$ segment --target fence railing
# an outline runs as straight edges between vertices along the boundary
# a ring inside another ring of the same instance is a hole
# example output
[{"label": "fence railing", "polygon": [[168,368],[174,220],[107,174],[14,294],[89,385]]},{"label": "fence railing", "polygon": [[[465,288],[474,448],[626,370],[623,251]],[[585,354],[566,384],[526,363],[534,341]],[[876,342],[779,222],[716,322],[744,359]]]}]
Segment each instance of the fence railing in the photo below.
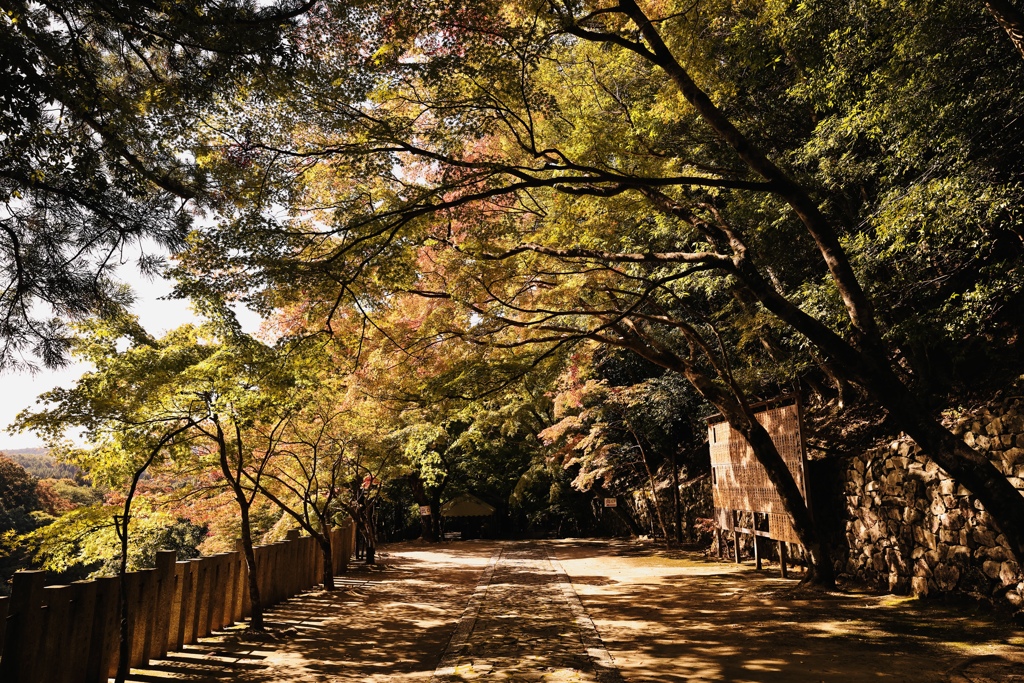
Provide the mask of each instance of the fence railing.
[{"label": "fence railing", "polygon": [[[14,574],[11,597],[0,597],[0,683],[104,683],[116,673],[120,642],[119,577],[106,577],[57,586],[45,586],[43,571],[22,571]],[[129,612],[128,638],[131,645],[130,665],[135,669],[251,615],[247,565],[241,550],[178,562],[175,551],[158,551],[155,568],[127,573],[124,578]],[[288,540],[255,548],[258,586],[264,607],[269,607],[323,581],[323,559],[315,539],[291,533]],[[355,527],[350,523],[331,531],[334,572],[346,569],[354,549]]]}]

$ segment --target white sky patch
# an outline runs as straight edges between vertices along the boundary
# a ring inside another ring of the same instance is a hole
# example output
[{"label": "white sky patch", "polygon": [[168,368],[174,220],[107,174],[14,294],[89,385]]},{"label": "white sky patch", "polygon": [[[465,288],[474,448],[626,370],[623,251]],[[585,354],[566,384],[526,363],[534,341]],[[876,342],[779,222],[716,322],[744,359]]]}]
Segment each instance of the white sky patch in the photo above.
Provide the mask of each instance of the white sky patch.
[{"label": "white sky patch", "polygon": [[[42,441],[33,433],[10,434],[5,431],[20,411],[35,406],[38,395],[57,387],[71,387],[80,376],[92,368],[89,364],[79,362],[59,370],[42,369],[34,374],[27,372],[8,372],[0,376],[0,450],[44,447]],[[119,268],[118,274],[123,281],[132,287],[137,300],[132,309],[145,329],[152,335],[159,337],[184,324],[200,322],[187,301],[166,299],[173,289],[173,282],[163,278],[148,279],[139,273],[132,261]],[[244,331],[254,335],[263,321],[257,314],[237,304],[234,309]]]}]

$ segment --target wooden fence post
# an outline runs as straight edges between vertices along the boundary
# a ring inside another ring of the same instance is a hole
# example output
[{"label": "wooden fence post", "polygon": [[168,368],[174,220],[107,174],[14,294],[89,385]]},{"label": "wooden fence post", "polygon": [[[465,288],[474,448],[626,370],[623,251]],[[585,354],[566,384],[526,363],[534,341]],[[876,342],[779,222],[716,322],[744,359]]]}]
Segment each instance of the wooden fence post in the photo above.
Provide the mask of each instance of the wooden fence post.
[{"label": "wooden fence post", "polygon": [[142,603],[144,575],[139,571],[132,571],[125,574],[124,579],[126,583],[125,592],[128,608],[128,632],[129,654],[129,667],[137,667],[141,656],[145,635],[145,620],[141,607]]},{"label": "wooden fence post", "polygon": [[172,606],[171,621],[168,635],[167,650],[179,650],[183,648],[190,574],[190,563],[186,560],[175,562],[175,586]]},{"label": "wooden fence post", "polygon": [[345,539],[343,542],[342,566],[346,572],[351,561],[355,543],[355,525],[353,520],[347,519],[345,526]]},{"label": "wooden fence post", "polygon": [[236,604],[236,617],[235,621],[242,621],[251,615],[251,608],[248,587],[249,574],[242,541],[239,539],[236,543],[236,547],[239,557],[239,578],[240,592]]},{"label": "wooden fence post", "polygon": [[234,618],[235,610],[234,606],[236,598],[238,594],[238,552],[229,552],[225,556],[226,585],[224,593],[223,607],[221,619],[222,624],[222,628],[229,626],[237,620]]},{"label": "wooden fence post", "polygon": [[67,680],[77,683],[86,681],[87,663],[98,636],[94,631],[94,624],[97,607],[98,581],[77,581],[72,584],[73,591],[70,621],[70,644],[66,657],[71,662],[73,675]]},{"label": "wooden fence post", "polygon": [[154,611],[154,628],[151,635],[147,640],[146,659],[158,659],[166,655],[170,628],[172,619],[175,585],[175,569],[177,554],[175,550],[161,550],[156,552],[156,565],[155,572],[157,585],[156,596],[156,603]]},{"label": "wooden fence post", "polygon": [[116,671],[119,640],[119,614],[118,607],[120,588],[120,577],[113,576],[96,578],[97,589],[96,604],[93,621],[93,636],[86,668],[86,675],[85,679],[87,683],[105,683]]},{"label": "wooden fence post", "polygon": [[0,660],[0,680],[22,683],[35,683],[39,680],[36,676],[34,669],[38,656],[38,648],[42,634],[43,624],[42,604],[45,572],[40,571],[19,571],[14,574],[12,581],[12,593],[9,605],[8,619],[9,625],[6,630],[3,656]]},{"label": "wooden fence post", "polygon": [[195,611],[195,625],[194,630],[196,639],[209,636],[210,601],[212,590],[211,564],[209,558],[203,558],[196,561],[198,570],[197,591],[197,601]]},{"label": "wooden fence post", "polygon": [[72,672],[71,667],[75,662],[69,657],[70,633],[71,628],[70,619],[73,588],[68,585],[54,585],[43,588],[44,622],[42,636],[38,644],[36,676],[47,683],[66,683]]},{"label": "wooden fence post", "polygon": [[8,611],[10,598],[7,596],[0,596],[0,659],[2,659],[5,639],[5,635]]},{"label": "wooden fence post", "polygon": [[310,538],[308,545],[309,549],[308,552],[309,562],[306,573],[305,580],[305,584],[304,588],[308,589],[312,588],[318,584],[317,575],[317,567],[322,566],[322,562],[318,562],[319,548],[318,542],[314,539]]},{"label": "wooden fence post", "polygon": [[183,594],[184,608],[183,612],[184,616],[183,631],[184,629],[183,645],[194,643],[198,637],[196,630],[199,603],[201,598],[200,589],[200,573],[201,559],[191,559],[188,563],[187,580],[186,585],[188,594]]}]

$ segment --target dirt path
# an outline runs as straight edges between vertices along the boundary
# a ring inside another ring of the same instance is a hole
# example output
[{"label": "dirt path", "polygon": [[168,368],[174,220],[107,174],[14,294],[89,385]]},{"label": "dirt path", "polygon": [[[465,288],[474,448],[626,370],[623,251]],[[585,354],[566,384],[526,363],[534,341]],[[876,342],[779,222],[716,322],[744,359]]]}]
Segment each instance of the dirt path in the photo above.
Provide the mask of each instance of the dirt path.
[{"label": "dirt path", "polygon": [[521,542],[504,544],[493,556],[437,668],[432,683],[453,683],[476,680],[497,680],[599,683],[622,683],[608,653],[559,562],[551,556],[547,544]]},{"label": "dirt path", "polygon": [[646,682],[651,681],[724,681],[734,683],[904,681],[964,683],[1024,683],[1024,631],[961,608],[888,596],[806,594],[795,590],[796,582],[686,553],[651,550],[630,542],[553,541],[545,544],[466,542],[437,547],[409,544],[389,546],[382,558],[386,570],[356,570],[345,579],[345,589],[334,593],[313,592],[288,601],[269,614],[273,634],[256,639],[240,630],[227,631],[133,674],[132,681],[150,683],[172,680],[204,682],[291,683],[514,681]]},{"label": "dirt path", "polygon": [[711,561],[693,553],[652,551],[631,543],[585,542],[554,542],[553,547],[624,679],[629,682],[712,681],[773,683],[886,681],[891,682],[1024,683],[1024,631],[993,619],[981,610],[893,596],[822,594],[797,591],[795,579],[783,580],[771,572],[753,572],[750,562],[742,566]]},{"label": "dirt path", "polygon": [[173,654],[143,670],[135,670],[130,680],[137,683],[163,683],[168,680],[213,683],[240,681],[247,683],[340,683],[400,681],[429,681],[478,581],[498,545],[494,543],[464,543],[440,548],[410,544],[379,554],[378,559],[387,569],[370,571],[357,565],[341,582],[345,589],[330,593],[320,591],[301,594],[267,612],[269,635],[257,638],[241,629],[231,629]]}]

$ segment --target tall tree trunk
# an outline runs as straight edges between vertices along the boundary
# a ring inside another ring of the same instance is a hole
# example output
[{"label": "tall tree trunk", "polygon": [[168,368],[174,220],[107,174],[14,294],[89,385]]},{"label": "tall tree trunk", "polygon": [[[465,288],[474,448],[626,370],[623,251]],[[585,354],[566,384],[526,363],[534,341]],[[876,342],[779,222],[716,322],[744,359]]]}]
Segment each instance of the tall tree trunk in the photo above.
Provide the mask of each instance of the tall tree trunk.
[{"label": "tall tree trunk", "polygon": [[375,564],[376,539],[373,529],[368,526],[366,535],[365,560],[365,565],[371,565]]},{"label": "tall tree trunk", "polygon": [[834,367],[866,390],[872,398],[887,410],[894,423],[905,432],[945,471],[974,494],[992,517],[993,523],[1005,537],[1018,562],[1024,562],[1024,497],[984,455],[968,446],[945,427],[895,373],[880,343],[866,340],[864,349],[857,349],[830,329],[785,298],[766,282],[745,256],[737,261],[737,274],[768,310],[809,339],[834,363]]},{"label": "tall tree trunk", "polygon": [[[855,348],[818,321],[805,314],[772,289],[775,304],[780,300],[806,325],[796,328],[827,353],[840,369],[851,373],[851,360],[855,369],[853,378],[889,411],[897,425],[909,434],[939,465],[976,495],[1006,538],[1017,562],[1024,562],[1024,498],[986,458],[953,435],[929,412],[895,374],[869,302],[834,228],[805,188],[791,178],[756,145],[739,131],[729,119],[695,83],[663,41],[656,27],[633,0],[620,0],[618,7],[634,22],[650,49],[633,50],[664,70],[683,96],[750,169],[772,184],[774,193],[788,203],[814,240],[842,300],[858,336],[859,349]],[[986,0],[990,9],[1017,45],[1016,36],[1021,35],[1021,12],[1006,0]],[[761,302],[776,314],[767,300]]]},{"label": "tall tree trunk", "polygon": [[657,491],[656,482],[647,459],[645,450],[641,445],[638,437],[630,426],[630,431],[633,436],[639,450],[641,458],[648,480],[652,497],[652,503],[655,514],[654,516],[660,528],[663,538],[668,542],[669,536],[663,517]]},{"label": "tall tree trunk", "polygon": [[321,551],[323,567],[323,574],[324,578],[323,583],[324,590],[333,592],[336,588],[334,577],[333,554],[333,550],[329,531],[321,536],[317,537],[317,541]]},{"label": "tall tree trunk", "polygon": [[128,549],[128,526],[132,495],[125,502],[125,514],[118,520],[115,516],[115,524],[121,545],[119,567],[118,571],[119,583],[118,603],[119,611],[119,639],[118,662],[115,679],[116,683],[124,683],[129,673],[130,663],[131,643],[129,637],[130,611],[128,603],[126,574]]},{"label": "tall tree trunk", "polygon": [[131,644],[129,638],[130,608],[127,601],[126,575],[129,544],[129,530],[132,503],[142,476],[154,462],[161,449],[178,435],[194,424],[190,421],[184,425],[165,434],[151,450],[146,461],[134,472],[131,484],[127,493],[120,522],[115,515],[115,529],[120,540],[119,585],[118,601],[120,621],[118,664],[115,676],[116,683],[124,683],[129,673]]},{"label": "tall tree trunk", "polygon": [[699,394],[719,410],[732,429],[742,435],[751,447],[755,457],[764,468],[790,517],[794,530],[809,555],[807,582],[826,588],[835,587],[835,575],[829,549],[814,525],[809,509],[793,476],[767,431],[760,425],[753,412],[734,387],[727,389],[720,385],[690,362],[651,340],[637,337],[631,341],[623,341],[619,344],[656,364],[684,375]]},{"label": "tall tree trunk", "polygon": [[673,515],[675,538],[676,543],[681,544],[683,541],[683,535],[681,505],[681,499],[679,476],[678,449],[674,449],[672,454],[671,467],[672,465],[673,501]]},{"label": "tall tree trunk", "polygon": [[248,585],[251,612],[249,629],[255,631],[264,630],[263,608],[257,578],[257,568],[252,538],[250,514],[251,502],[241,482],[244,455],[239,435],[237,471],[233,473],[229,457],[229,446],[219,419],[215,413],[213,420],[216,430],[215,439],[218,446],[219,463],[221,470],[233,493],[239,508],[242,544],[248,571]]},{"label": "tall tree trunk", "polygon": [[434,543],[438,542],[438,537],[435,531],[433,521],[434,514],[430,499],[427,496],[422,481],[418,475],[414,474],[409,477],[410,488],[414,500],[418,506],[430,508],[432,514],[426,515],[420,514],[419,516],[423,538],[429,542]]},{"label": "tall tree trunk", "polygon": [[253,631],[261,632],[264,628],[264,619],[262,602],[258,582],[258,569],[255,556],[250,519],[250,507],[243,496],[238,500],[240,509],[241,525],[241,544],[247,567],[247,585],[250,601],[250,607],[251,611],[249,629]]},{"label": "tall tree trunk", "polygon": [[1018,52],[1024,57],[1024,13],[1008,0],[985,0],[986,7],[999,24],[1006,32]]}]

